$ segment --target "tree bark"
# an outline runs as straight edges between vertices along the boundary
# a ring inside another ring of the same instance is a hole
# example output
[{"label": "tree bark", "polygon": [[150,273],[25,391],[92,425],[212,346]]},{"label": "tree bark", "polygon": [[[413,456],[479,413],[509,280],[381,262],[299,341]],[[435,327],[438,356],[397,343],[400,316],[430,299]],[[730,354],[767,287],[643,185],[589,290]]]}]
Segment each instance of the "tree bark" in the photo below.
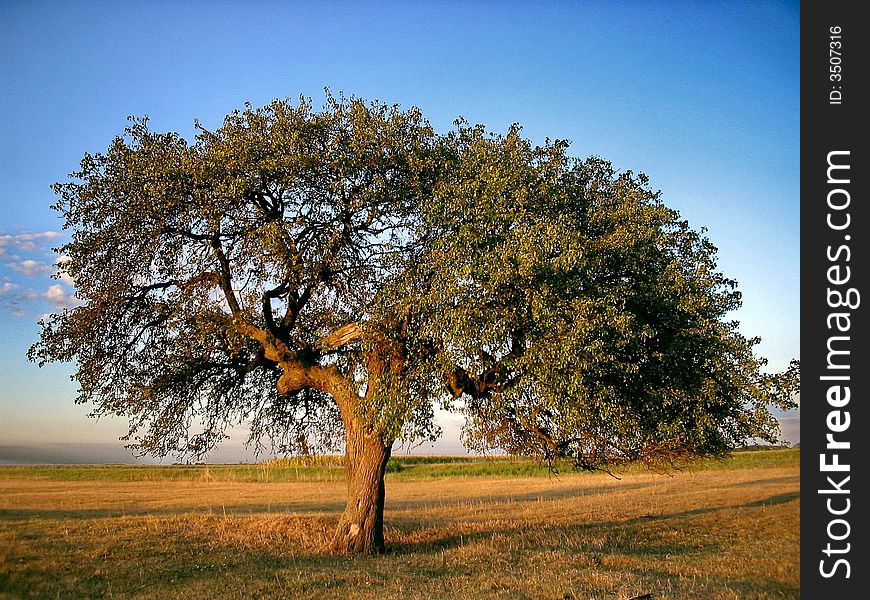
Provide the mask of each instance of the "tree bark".
[{"label": "tree bark", "polygon": [[385,492],[384,477],[386,464],[390,456],[392,444],[368,435],[354,422],[347,426],[345,460],[348,496],[346,508],[340,519],[331,544],[331,551],[348,554],[374,554],[383,553],[385,549],[383,523]]}]

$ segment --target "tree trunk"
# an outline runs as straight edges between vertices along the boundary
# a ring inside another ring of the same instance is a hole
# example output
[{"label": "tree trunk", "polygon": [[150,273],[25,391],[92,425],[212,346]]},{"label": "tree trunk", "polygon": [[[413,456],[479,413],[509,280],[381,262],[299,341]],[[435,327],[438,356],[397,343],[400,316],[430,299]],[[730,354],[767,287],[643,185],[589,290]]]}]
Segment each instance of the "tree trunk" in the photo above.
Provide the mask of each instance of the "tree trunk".
[{"label": "tree trunk", "polygon": [[340,519],[330,547],[334,552],[359,554],[363,553],[372,554],[384,552],[383,516],[385,495],[384,476],[386,464],[390,456],[392,443],[385,443],[379,439],[367,435],[352,422],[347,428],[346,439],[345,464],[347,475],[348,498],[345,510]]}]

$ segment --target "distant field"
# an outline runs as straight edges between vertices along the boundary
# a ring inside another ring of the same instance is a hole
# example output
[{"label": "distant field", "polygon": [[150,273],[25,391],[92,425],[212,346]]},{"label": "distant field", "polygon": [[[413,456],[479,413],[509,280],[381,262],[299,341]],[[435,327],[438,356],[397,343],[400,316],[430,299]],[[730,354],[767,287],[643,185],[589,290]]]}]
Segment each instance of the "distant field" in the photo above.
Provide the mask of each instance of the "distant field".
[{"label": "distant field", "polygon": [[389,553],[378,557],[332,557],[321,551],[343,506],[343,472],[337,459],[277,462],[263,465],[0,467],[0,598],[358,598],[445,598],[626,599],[648,593],[657,599],[766,599],[799,597],[799,449],[739,453],[725,461],[710,462],[668,476],[636,467],[622,472],[619,481],[605,474],[574,473],[563,467],[556,478],[536,462],[505,458],[397,457],[387,477],[386,535]]},{"label": "distant field", "polygon": [[[66,465],[0,466],[0,479],[34,478],[67,481],[83,480],[102,481],[224,481],[270,483],[300,481],[343,481],[344,473],[341,456],[322,456],[309,459],[280,459],[257,464],[187,465]],[[499,456],[487,457],[465,456],[424,456],[400,455],[390,459],[387,469],[389,479],[395,480],[464,477],[498,476],[505,477],[536,476],[550,477],[552,473],[546,464],[531,459]],[[786,450],[737,452],[727,460],[711,460],[687,466],[685,470],[694,471],[709,469],[737,469],[759,466],[767,467],[792,465],[799,460],[799,448]],[[572,474],[573,469],[569,462],[555,464],[556,476]],[[622,467],[617,473],[650,473],[646,466]]]}]

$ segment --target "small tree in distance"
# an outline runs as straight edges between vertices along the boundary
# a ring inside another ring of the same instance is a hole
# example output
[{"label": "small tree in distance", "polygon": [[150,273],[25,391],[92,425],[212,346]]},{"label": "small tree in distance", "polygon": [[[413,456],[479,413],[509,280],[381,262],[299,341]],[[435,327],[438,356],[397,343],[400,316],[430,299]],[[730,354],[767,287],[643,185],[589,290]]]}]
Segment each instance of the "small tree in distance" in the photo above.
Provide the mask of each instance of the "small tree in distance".
[{"label": "small tree in distance", "polygon": [[151,132],[146,119],[135,120],[104,154],[86,154],[72,181],[53,186],[72,241],[60,248],[83,305],[42,320],[41,338],[28,352],[33,361],[75,361],[80,402],[94,403],[94,413],[128,416],[131,445],[141,453],[203,455],[224,438],[227,427],[247,422],[253,442],[270,438],[280,452],[319,452],[344,448],[348,499],[332,540],[334,552],[383,552],[384,470],[394,442],[436,437],[432,404],[466,413],[465,442],[472,448],[571,459],[588,469],[635,461],[660,462],[723,455],[753,436],[774,442],[778,428],[769,406],[791,407],[798,367],[770,376],[727,314],[740,305],[736,284],[716,271],[714,246],[662,203],[643,176],[617,172],[603,159],[570,159],[565,141],[533,147],[515,126],[501,136],[459,120],[448,134],[437,135],[418,110],[331,96],[319,113],[306,99],[232,112],[216,132],[199,127],[193,144],[176,134]]}]

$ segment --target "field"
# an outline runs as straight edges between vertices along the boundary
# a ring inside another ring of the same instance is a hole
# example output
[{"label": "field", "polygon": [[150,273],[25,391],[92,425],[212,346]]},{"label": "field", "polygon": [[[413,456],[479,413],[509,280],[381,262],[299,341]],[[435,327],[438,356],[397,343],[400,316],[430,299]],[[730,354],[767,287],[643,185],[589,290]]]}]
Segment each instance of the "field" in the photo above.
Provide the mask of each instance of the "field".
[{"label": "field", "polygon": [[799,598],[799,449],[738,453],[733,458],[665,476],[633,467],[616,479],[606,474],[563,471],[555,478],[534,462],[507,459],[402,457],[392,461],[387,478],[386,534],[389,552],[382,556],[353,557],[329,556],[322,549],[343,507],[343,472],[335,460],[309,464],[291,461],[260,465],[133,467],[0,467],[0,598],[193,598],[472,599],[476,598],[605,599],[621,600],[646,595],[657,600]]}]

